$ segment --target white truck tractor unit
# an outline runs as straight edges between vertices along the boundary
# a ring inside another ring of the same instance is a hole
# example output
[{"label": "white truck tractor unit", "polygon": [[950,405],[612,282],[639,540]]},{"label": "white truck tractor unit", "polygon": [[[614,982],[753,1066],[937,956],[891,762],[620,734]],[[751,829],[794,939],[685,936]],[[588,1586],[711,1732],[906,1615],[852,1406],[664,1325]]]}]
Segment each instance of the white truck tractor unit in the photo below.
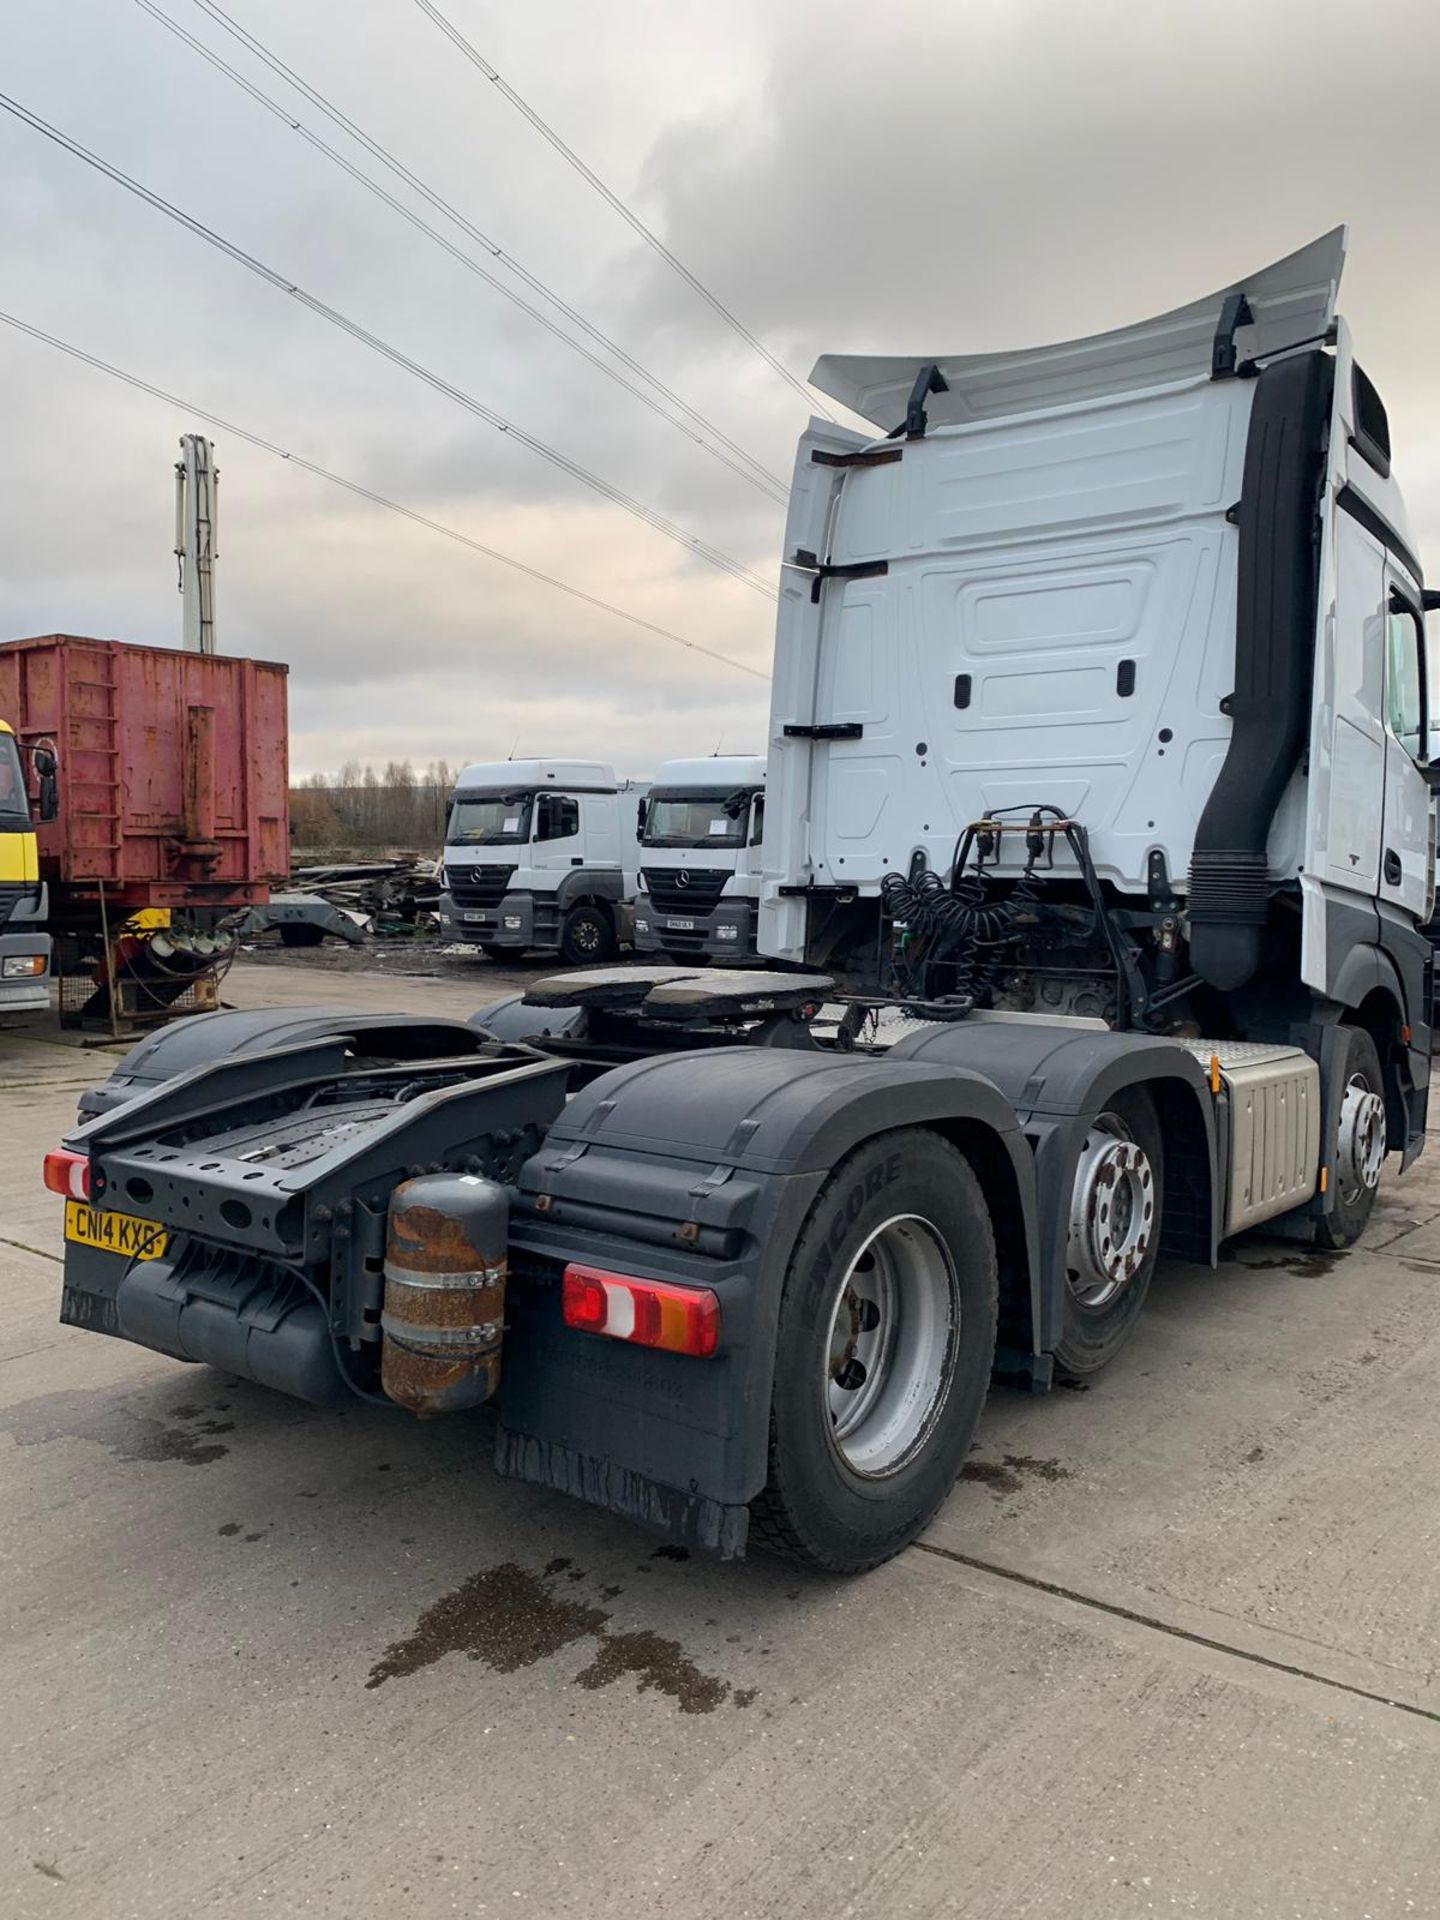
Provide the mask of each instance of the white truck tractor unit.
[{"label": "white truck tractor unit", "polygon": [[660,953],[680,964],[702,958],[717,963],[748,964],[754,961],[765,797],[766,759],[762,756],[717,755],[709,758],[671,760],[662,765],[638,810],[639,868],[635,907],[635,948],[641,953]]},{"label": "white truck tractor unit", "polygon": [[633,895],[633,837],[628,830],[636,800],[607,763],[538,759],[474,764],[463,769],[450,804],[443,860],[442,931],[453,941],[476,945],[491,959],[531,951],[557,954],[572,964],[601,962],[617,954],[623,916]]},{"label": "white truck tractor unit", "polygon": [[[776,646],[759,937],[768,967],[601,967],[542,980],[464,1023],[311,1010],[205,1015],[143,1041],[82,1104],[82,1124],[46,1161],[46,1181],[68,1200],[62,1319],[323,1402],[361,1391],[423,1415],[494,1400],[497,1468],[728,1556],[754,1538],[811,1566],[856,1573],[913,1541],[957,1479],[992,1377],[1040,1390],[1111,1362],[1136,1324],[1160,1258],[1212,1263],[1227,1238],[1254,1227],[1340,1250],[1364,1229],[1387,1154],[1408,1166],[1423,1144],[1429,1072],[1433,849],[1425,589],[1393,472],[1385,411],[1334,310],[1345,239],[1342,231],[1161,319],[1064,345],[1005,354],[821,360],[814,382],[884,430],[883,438],[813,423],[798,452]],[[536,865],[546,768],[470,770],[448,852]]]},{"label": "white truck tractor unit", "polygon": [[835,966],[946,1013],[968,1007],[1098,1018],[1117,1029],[1302,1049],[1357,1115],[1383,1100],[1389,1146],[1419,1152],[1428,1072],[1425,924],[1434,895],[1434,812],[1427,726],[1426,594],[1393,470],[1386,411],[1334,309],[1345,235],[1339,230],[1212,299],[1108,336],[1003,356],[822,359],[815,383],[866,417],[902,425],[882,441],[816,424],[803,442],[792,496],[775,677],[761,950],[795,964]]}]

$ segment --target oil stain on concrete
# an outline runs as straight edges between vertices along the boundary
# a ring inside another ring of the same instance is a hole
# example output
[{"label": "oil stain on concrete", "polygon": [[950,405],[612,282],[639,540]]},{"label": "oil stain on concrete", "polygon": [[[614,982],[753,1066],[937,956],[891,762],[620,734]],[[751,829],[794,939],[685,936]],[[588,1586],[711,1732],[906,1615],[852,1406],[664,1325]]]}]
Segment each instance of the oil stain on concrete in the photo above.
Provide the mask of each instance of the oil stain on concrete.
[{"label": "oil stain on concrete", "polygon": [[1254,1257],[1241,1257],[1239,1264],[1249,1271],[1282,1271],[1301,1278],[1323,1277],[1332,1271],[1342,1256],[1339,1252],[1312,1248]]},{"label": "oil stain on concrete", "polygon": [[173,1423],[131,1412],[108,1395],[91,1390],[72,1390],[37,1396],[0,1411],[0,1431],[8,1432],[18,1446],[29,1446],[69,1438],[87,1439],[104,1447],[119,1461],[160,1461],[199,1466],[224,1457],[229,1450],[214,1437],[234,1430],[234,1422],[204,1418],[207,1408],[174,1408]]},{"label": "oil stain on concrete", "polygon": [[1006,1453],[1001,1462],[967,1461],[960,1471],[960,1480],[985,1484],[998,1500],[1021,1491],[1027,1478],[1038,1478],[1053,1482],[1074,1477],[1058,1460]]},{"label": "oil stain on concrete", "polygon": [[737,1707],[749,1707],[758,1690],[733,1688],[730,1682],[702,1671],[677,1642],[649,1630],[609,1631],[610,1613],[577,1597],[555,1592],[547,1582],[578,1576],[568,1559],[552,1560],[540,1576],[508,1561],[478,1573],[423,1610],[412,1633],[392,1644],[371,1670],[365,1686],[370,1689],[428,1667],[451,1653],[460,1653],[499,1672],[510,1674],[581,1642],[596,1642],[594,1655],[573,1682],[593,1692],[631,1675],[640,1692],[655,1690],[675,1700],[683,1714],[710,1713],[730,1698]]}]

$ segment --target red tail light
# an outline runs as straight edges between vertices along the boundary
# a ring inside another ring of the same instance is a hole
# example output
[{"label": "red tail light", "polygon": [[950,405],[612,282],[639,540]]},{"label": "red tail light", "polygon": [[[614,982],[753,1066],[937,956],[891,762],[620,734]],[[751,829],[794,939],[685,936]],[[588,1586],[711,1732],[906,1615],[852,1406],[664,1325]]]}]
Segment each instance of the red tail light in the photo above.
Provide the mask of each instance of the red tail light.
[{"label": "red tail light", "polygon": [[564,1323],[577,1330],[603,1334],[635,1344],[700,1357],[712,1357],[718,1349],[720,1313],[718,1298],[710,1290],[657,1282],[572,1263],[563,1271],[562,1298]]},{"label": "red tail light", "polygon": [[47,1189],[66,1198],[88,1201],[93,1198],[91,1164],[86,1156],[68,1149],[60,1148],[47,1153],[43,1165],[43,1180]]}]

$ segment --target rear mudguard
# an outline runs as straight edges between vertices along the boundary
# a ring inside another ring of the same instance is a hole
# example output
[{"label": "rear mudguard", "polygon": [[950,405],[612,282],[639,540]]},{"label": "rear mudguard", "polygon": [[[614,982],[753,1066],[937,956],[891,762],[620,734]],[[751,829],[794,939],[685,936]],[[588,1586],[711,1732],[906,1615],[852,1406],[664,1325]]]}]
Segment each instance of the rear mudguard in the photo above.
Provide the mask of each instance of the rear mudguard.
[{"label": "rear mudguard", "polygon": [[333,1035],[354,1035],[363,1041],[366,1052],[380,1058],[428,1058],[471,1050],[474,1029],[463,1021],[415,1016],[365,1014],[339,1006],[216,1012],[194,1016],[151,1033],[123,1055],[107,1080],[80,1096],[79,1118],[88,1121],[184,1072],[235,1056],[267,1052],[277,1047]]},{"label": "rear mudguard", "polygon": [[1202,1064],[1185,1048],[1166,1038],[1036,1022],[980,1019],[925,1028],[897,1043],[890,1056],[933,1066],[950,1063],[985,1074],[1010,1100],[1033,1152],[1039,1216],[1042,1223],[1036,1348],[1049,1354],[1060,1339],[1066,1296],[1070,1203],[1076,1161],[1091,1123],[1118,1091],[1137,1086],[1147,1087],[1156,1102],[1166,1153],[1165,1200],[1160,1253],[1213,1265],[1220,1233],[1224,1184],[1217,1171],[1218,1142],[1215,1105]]},{"label": "rear mudguard", "polygon": [[537,1008],[526,1004],[524,993],[516,993],[483,1005],[467,1022],[470,1027],[504,1041],[518,1042],[543,1047],[547,1039],[571,1039],[583,1037],[587,1021],[587,1010],[582,1007]]},{"label": "rear mudguard", "polygon": [[[658,1057],[610,1071],[575,1096],[520,1174],[512,1208],[512,1274],[496,1458],[502,1473],[574,1494],[727,1556],[744,1552],[749,1502],[765,1485],[775,1344],[781,1292],[792,1249],[823,1184],[850,1151],[878,1134],[921,1124],[946,1132],[975,1157],[996,1218],[1006,1293],[1019,1294],[1032,1321],[1037,1225],[1033,1163],[1011,1105],[987,1078],[945,1064],[739,1047],[694,1057]],[[721,1302],[721,1351],[706,1361],[658,1352],[565,1327],[558,1282],[568,1260],[712,1289]],[[832,1203],[841,1229],[848,1196],[841,1185]]]}]

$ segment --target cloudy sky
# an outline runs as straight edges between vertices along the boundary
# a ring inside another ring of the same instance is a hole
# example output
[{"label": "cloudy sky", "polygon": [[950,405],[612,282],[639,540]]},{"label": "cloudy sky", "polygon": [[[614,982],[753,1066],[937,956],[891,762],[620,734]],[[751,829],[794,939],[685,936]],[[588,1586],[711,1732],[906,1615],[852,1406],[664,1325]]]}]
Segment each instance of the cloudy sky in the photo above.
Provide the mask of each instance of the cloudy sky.
[{"label": "cloudy sky", "polygon": [[[1347,219],[1353,239],[1342,304],[1385,401],[1421,553],[1440,572],[1440,357],[1436,354],[1440,137],[1433,105],[1440,13],[1422,0],[1162,0],[826,0],[436,1],[454,25],[783,363],[803,375],[822,351],[955,352],[1034,344],[1113,326],[1198,296]],[[762,673],[768,668],[774,605],[256,278],[12,118],[0,113],[0,308],[498,550]],[[597,752],[640,774],[670,754],[764,748],[765,682],[571,599],[214,429],[222,481],[220,648],[289,662],[295,772],[331,771],[347,760]],[[774,580],[784,510],[515,307],[198,57],[133,0],[4,0],[3,92],[530,434],[750,570]],[[231,18],[765,470],[786,476],[807,404],[622,222],[410,0],[220,0]],[[171,471],[179,433],[204,423],[0,326],[0,637],[61,630],[172,645],[178,638]],[[488,259],[190,0],[151,2],[428,219],[472,260]],[[491,258],[487,268],[534,304],[545,304]]]}]

